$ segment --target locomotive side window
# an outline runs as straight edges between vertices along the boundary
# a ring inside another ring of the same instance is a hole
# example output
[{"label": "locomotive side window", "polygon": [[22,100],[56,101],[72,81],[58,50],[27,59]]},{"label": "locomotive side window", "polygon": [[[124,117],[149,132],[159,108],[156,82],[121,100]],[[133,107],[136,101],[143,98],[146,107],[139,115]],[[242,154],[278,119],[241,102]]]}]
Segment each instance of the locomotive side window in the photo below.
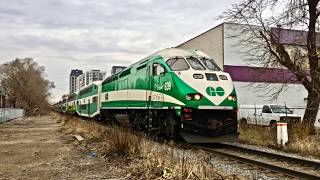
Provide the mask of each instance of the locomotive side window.
[{"label": "locomotive side window", "polygon": [[158,76],[165,73],[165,69],[159,64],[153,64],[153,74],[154,76]]},{"label": "locomotive side window", "polygon": [[187,58],[188,63],[190,64],[193,69],[198,70],[205,70],[205,67],[202,65],[198,59],[192,57],[188,57],[190,58]]},{"label": "locomotive side window", "polygon": [[176,71],[187,70],[190,68],[188,64],[187,63],[184,58],[180,57],[176,57],[178,58],[173,58],[166,61],[166,62],[172,71]]}]

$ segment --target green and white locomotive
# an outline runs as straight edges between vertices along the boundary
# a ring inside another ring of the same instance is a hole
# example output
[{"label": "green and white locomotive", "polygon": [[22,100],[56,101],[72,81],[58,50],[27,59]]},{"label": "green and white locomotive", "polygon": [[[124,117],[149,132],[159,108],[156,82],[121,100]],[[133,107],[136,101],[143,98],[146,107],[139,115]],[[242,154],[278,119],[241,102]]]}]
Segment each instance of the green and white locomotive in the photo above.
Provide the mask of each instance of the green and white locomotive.
[{"label": "green and white locomotive", "polygon": [[108,77],[101,83],[94,83],[77,93],[77,113],[82,116],[93,117],[99,117],[99,119],[115,120],[117,114],[126,114],[129,122],[135,128],[149,131],[171,137],[187,132],[193,134],[200,134],[213,137],[218,137],[237,133],[237,99],[235,90],[230,75],[222,71],[211,58],[199,51],[191,51],[175,48],[169,48],[157,52],[128,67],[116,74]]}]

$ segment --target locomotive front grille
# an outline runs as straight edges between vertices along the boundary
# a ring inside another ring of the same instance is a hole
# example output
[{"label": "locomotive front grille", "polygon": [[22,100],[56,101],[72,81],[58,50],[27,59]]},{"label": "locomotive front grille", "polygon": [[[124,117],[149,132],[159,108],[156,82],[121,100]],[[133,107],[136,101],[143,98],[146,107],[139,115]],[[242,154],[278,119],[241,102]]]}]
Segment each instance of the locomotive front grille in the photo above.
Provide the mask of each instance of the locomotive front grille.
[{"label": "locomotive front grille", "polygon": [[216,74],[212,73],[205,73],[206,79],[209,81],[218,81],[218,78]]}]

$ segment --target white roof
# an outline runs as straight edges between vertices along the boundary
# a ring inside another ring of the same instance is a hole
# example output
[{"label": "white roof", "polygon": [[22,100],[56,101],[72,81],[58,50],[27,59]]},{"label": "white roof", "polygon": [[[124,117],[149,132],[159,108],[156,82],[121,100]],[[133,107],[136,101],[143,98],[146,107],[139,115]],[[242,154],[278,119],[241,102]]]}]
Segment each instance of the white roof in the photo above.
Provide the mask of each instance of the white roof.
[{"label": "white roof", "polygon": [[179,57],[183,56],[184,57],[193,56],[204,57],[208,57],[209,59],[209,56],[202,52],[198,50],[189,51],[189,50],[182,49],[178,48],[166,48],[168,49],[161,50],[151,55],[151,56],[155,56],[159,55],[165,58],[171,58],[179,56]]},{"label": "white roof", "polygon": [[166,48],[168,49],[161,50],[153,54],[152,55],[152,56],[156,56],[159,55],[165,58],[171,58],[179,56],[192,56],[193,54],[185,50],[177,48]]}]

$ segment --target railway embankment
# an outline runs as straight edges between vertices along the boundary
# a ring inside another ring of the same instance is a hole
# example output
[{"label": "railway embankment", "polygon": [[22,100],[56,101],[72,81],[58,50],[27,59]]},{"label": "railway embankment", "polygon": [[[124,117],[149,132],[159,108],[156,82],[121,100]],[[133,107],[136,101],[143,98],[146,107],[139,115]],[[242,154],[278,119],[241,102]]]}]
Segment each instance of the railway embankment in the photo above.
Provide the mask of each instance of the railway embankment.
[{"label": "railway embankment", "polygon": [[194,146],[187,147],[176,145],[173,143],[159,143],[153,140],[148,139],[143,135],[123,129],[113,128],[91,121],[86,121],[74,118],[63,116],[58,117],[58,123],[63,124],[65,133],[69,134],[80,135],[84,140],[78,141],[77,146],[87,152],[95,152],[98,157],[102,157],[107,162],[124,167],[131,173],[129,179],[219,179],[287,179],[296,178],[285,175],[281,172],[276,172],[269,169],[264,169],[259,166],[246,163],[214,153],[208,152]]},{"label": "railway embankment", "polygon": [[239,141],[242,145],[247,146],[251,148],[256,148],[268,151],[271,151],[279,153],[290,153],[294,156],[300,156],[306,157],[312,159],[320,159],[320,129],[316,129],[316,133],[310,136],[308,127],[304,126],[301,124],[296,124],[292,126],[289,126],[288,131],[289,140],[284,147],[277,144],[277,139],[276,135],[277,133],[277,129],[264,126],[249,125],[245,124],[240,124],[239,132],[240,131]]},{"label": "railway embankment", "polygon": [[287,177],[280,173],[263,170],[259,167],[222,156],[218,154],[209,152],[196,148],[177,145],[171,142],[167,143],[159,143],[146,137],[142,134],[138,134],[125,129],[114,128],[106,125],[106,124],[53,113],[46,116],[39,116],[19,118],[12,121],[0,124],[0,179],[257,179],[261,178],[266,179],[280,179]]},{"label": "railway embankment", "polygon": [[149,141],[144,137],[137,134],[126,131],[108,127],[93,121],[86,121],[76,118],[68,117],[55,114],[51,114],[46,116],[36,116],[19,118],[11,121],[0,124],[0,179],[112,179],[174,179],[178,178],[183,179],[239,179],[237,175],[216,170],[212,165],[208,164],[210,156],[199,153],[197,159],[188,152],[176,157],[176,148],[168,145],[162,145],[155,142]]},{"label": "railway embankment", "polygon": [[218,169],[212,164],[210,155],[203,151],[186,150],[185,148],[179,148],[174,142],[163,143],[159,143],[140,133],[134,132],[124,127],[111,127],[105,124],[90,120],[83,120],[78,118],[58,115],[57,122],[63,126],[63,132],[76,137],[81,141],[77,141],[73,144],[84,152],[84,154],[94,154],[106,162],[125,169],[129,172],[128,179],[243,179],[242,176],[230,171],[224,171],[224,169]]},{"label": "railway embankment", "polygon": [[62,132],[62,125],[56,123],[53,115],[49,115],[47,116],[39,116],[19,118],[11,121],[0,124],[0,179],[74,179],[103,179],[122,178],[126,177],[128,173],[125,169],[109,164],[102,160],[88,155],[84,153],[74,145],[75,140],[70,136]]}]

